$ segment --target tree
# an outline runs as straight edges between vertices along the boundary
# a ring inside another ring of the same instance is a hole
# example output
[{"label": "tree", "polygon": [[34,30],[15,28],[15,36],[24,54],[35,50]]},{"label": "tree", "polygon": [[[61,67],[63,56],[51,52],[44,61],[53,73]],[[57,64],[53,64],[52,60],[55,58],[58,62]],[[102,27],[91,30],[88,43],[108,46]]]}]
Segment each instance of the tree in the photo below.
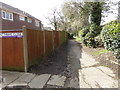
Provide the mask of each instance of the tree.
[{"label": "tree", "polygon": [[50,14],[48,18],[47,16],[47,18],[52,26],[54,27],[54,30],[62,30],[66,31],[67,30],[68,22],[66,17],[64,17],[64,16],[61,11],[62,10],[59,10],[55,8],[56,9],[53,9],[51,14]]},{"label": "tree", "polygon": [[53,26],[55,31],[56,30],[58,29],[58,20],[57,9],[53,9],[52,12],[48,18],[47,16],[47,18],[52,26]]},{"label": "tree", "polygon": [[68,19],[70,23],[71,29],[76,30],[74,29],[78,30],[82,27],[86,25],[89,25],[89,15],[88,8],[85,3],[79,2],[74,2],[76,1],[72,2],[66,2],[63,4],[62,11],[64,16]]}]

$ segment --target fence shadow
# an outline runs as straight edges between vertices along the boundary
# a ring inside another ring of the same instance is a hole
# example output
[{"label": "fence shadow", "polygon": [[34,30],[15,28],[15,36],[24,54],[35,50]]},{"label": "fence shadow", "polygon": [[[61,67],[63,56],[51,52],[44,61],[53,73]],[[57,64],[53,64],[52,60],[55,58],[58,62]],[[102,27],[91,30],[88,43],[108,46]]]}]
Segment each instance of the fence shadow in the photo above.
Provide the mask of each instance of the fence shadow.
[{"label": "fence shadow", "polygon": [[[74,40],[69,40],[69,41],[65,43],[60,47],[58,48],[52,53],[48,56],[45,57],[40,60],[39,59],[39,63],[30,67],[28,70],[29,73],[33,73],[38,75],[47,74],[51,74],[51,76],[56,75],[64,76],[66,77],[65,86],[63,87],[59,87],[62,89],[60,90],[65,90],[65,89],[69,90],[73,89],[71,90],[79,90],[80,86],[79,85],[79,70],[81,69],[81,65],[80,60],[82,52],[81,48],[82,48],[80,43],[79,43]],[[40,89],[39,87],[39,89],[29,88],[29,86],[15,86],[12,88],[7,87],[1,90],[45,90],[47,89],[50,90],[50,88],[49,86],[47,87],[48,86],[43,87],[46,89]],[[54,89],[54,88],[55,87],[51,88],[51,90],[55,90]],[[59,88],[57,89],[59,90]]]},{"label": "fence shadow", "polygon": [[[82,51],[81,48],[82,48],[80,43],[77,42],[73,40],[70,40],[57,49],[52,53],[48,56],[41,59],[38,64],[31,66],[28,70],[28,72],[40,75],[45,74],[51,74],[51,76],[55,75],[59,75],[64,76],[67,78],[66,81],[66,85],[64,86],[69,87],[70,87],[70,85],[75,83],[78,86],[72,86],[76,88],[76,87],[79,88],[79,69],[81,69],[80,59],[82,55],[81,56]],[[77,82],[76,80],[77,78]]]},{"label": "fence shadow", "polygon": [[61,74],[64,70],[65,72],[65,70],[67,67],[67,44],[69,43],[65,43],[60,47],[58,48],[53,52],[49,55],[44,57],[40,60],[39,61],[36,65],[31,66],[28,70],[28,72],[38,74],[38,75],[45,74],[49,74],[56,75]]}]

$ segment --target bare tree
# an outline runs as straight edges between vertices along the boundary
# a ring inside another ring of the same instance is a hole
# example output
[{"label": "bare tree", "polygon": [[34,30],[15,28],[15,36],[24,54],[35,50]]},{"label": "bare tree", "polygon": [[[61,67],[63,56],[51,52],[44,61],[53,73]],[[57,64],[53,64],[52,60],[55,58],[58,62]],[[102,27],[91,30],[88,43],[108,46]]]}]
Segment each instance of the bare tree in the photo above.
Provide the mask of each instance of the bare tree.
[{"label": "bare tree", "polygon": [[56,30],[58,29],[58,16],[57,12],[58,14],[57,9],[53,9],[52,12],[47,18],[52,26],[53,26],[55,31]]},{"label": "bare tree", "polygon": [[48,18],[47,16],[47,18],[52,26],[53,26],[55,30],[62,30],[66,31],[68,26],[68,22],[67,19],[62,13],[60,9],[59,10],[55,8],[55,9],[52,10],[52,12]]}]

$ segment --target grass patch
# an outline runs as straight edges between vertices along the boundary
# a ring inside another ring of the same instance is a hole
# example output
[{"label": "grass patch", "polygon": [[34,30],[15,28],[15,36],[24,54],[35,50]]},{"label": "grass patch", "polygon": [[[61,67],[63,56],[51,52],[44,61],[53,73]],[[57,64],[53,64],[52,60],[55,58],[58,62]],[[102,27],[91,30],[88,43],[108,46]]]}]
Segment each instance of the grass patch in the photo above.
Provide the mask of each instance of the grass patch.
[{"label": "grass patch", "polygon": [[104,49],[97,51],[93,53],[95,56],[100,56],[98,55],[104,54],[108,52],[108,50]]},{"label": "grass patch", "polygon": [[80,37],[76,37],[76,41],[81,42],[81,38]]},{"label": "grass patch", "polygon": [[104,65],[104,67],[109,67],[109,65]]}]

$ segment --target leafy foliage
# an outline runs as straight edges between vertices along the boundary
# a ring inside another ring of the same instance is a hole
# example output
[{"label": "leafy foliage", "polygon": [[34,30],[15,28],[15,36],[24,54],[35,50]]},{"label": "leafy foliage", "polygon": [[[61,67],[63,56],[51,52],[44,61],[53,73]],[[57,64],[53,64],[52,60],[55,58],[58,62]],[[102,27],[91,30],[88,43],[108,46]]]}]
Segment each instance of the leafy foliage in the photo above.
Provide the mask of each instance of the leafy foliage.
[{"label": "leafy foliage", "polygon": [[89,11],[91,23],[89,25],[85,26],[84,27],[82,30],[82,36],[81,34],[83,41],[83,43],[87,46],[92,47],[96,47],[96,45],[97,45],[95,41],[95,37],[99,34],[100,34],[101,28],[100,24],[101,20],[103,5],[103,3],[97,2],[89,2],[88,4],[88,1],[85,5],[89,6],[89,9],[86,10]]},{"label": "leafy foliage", "polygon": [[81,2],[80,2],[72,1],[74,2],[70,1],[69,2],[65,2],[62,8],[63,15],[65,16],[70,23],[68,24],[70,24],[70,28],[69,31],[72,31],[70,30],[75,31],[76,31],[80,29],[80,28],[84,26],[89,25],[89,13],[88,6],[89,8],[88,4]]},{"label": "leafy foliage", "polygon": [[96,45],[95,37],[99,34],[100,34],[101,28],[102,27],[100,27],[95,24],[91,24],[91,25],[84,28],[82,30],[81,37],[82,35],[83,44],[85,44],[87,46],[92,47],[96,47],[97,43]]},{"label": "leafy foliage", "polygon": [[104,44],[100,35],[99,33],[99,35],[95,37],[96,46],[99,47],[104,47]]},{"label": "leafy foliage", "polygon": [[104,43],[105,48],[111,51],[114,51],[117,55],[118,58],[120,58],[120,23],[117,22],[117,21],[113,21],[109,23],[104,26],[101,33],[101,36]]}]

